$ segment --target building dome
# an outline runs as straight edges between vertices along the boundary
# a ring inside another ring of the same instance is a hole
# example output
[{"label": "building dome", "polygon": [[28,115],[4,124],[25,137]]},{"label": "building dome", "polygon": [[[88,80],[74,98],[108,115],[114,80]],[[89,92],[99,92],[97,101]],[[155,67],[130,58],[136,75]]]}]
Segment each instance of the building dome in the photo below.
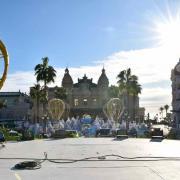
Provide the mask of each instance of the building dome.
[{"label": "building dome", "polygon": [[180,58],[179,61],[176,65],[174,69],[174,75],[180,75]]},{"label": "building dome", "polygon": [[65,88],[71,88],[73,85],[73,81],[69,73],[69,71],[67,67],[65,70],[64,78],[63,76],[62,82],[62,86]]},{"label": "building dome", "polygon": [[108,87],[109,85],[109,81],[105,73],[105,69],[103,67],[102,72],[102,74],[100,76],[98,80],[98,86],[101,87]]}]

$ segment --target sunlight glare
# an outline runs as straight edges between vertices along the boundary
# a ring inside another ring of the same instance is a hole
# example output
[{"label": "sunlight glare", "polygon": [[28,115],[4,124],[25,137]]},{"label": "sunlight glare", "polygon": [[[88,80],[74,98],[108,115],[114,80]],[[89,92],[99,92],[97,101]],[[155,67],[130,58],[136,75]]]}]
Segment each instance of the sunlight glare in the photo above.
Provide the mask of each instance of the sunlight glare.
[{"label": "sunlight glare", "polygon": [[180,20],[179,15],[175,17],[170,17],[165,20],[166,21],[160,21],[155,23],[155,27],[154,29],[156,34],[156,38],[158,42],[158,46],[159,45],[163,47],[164,47],[169,50],[178,51],[180,50]]}]

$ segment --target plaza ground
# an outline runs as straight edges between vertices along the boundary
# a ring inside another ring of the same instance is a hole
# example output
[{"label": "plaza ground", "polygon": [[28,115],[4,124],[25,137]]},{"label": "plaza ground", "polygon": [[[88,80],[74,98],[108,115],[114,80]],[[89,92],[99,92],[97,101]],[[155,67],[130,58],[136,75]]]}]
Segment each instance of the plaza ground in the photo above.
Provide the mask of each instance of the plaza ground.
[{"label": "plaza ground", "polygon": [[[162,179],[171,180],[175,180],[180,179],[180,161],[100,161],[94,161],[88,162],[84,161],[67,164],[59,164],[51,163],[47,161],[43,163],[41,168],[37,170],[13,170],[12,167],[22,160],[0,160],[0,180],[42,180],[60,180],[58,179],[68,180],[73,179],[78,180],[85,179],[87,180],[98,179],[102,180],[107,179],[117,180],[115,179],[130,180],[149,179],[158,180]],[[0,158],[7,157],[13,157],[44,158],[44,152],[48,153],[48,158],[76,159],[80,159],[93,156],[100,156],[114,154],[128,157],[143,156],[153,156],[180,157],[180,141],[173,140],[153,141],[149,139],[138,139],[132,138],[121,140],[116,140],[113,138],[69,138],[67,139],[63,139],[53,140],[49,139],[20,142],[8,142],[5,147],[0,149]],[[112,159],[117,160],[122,158],[112,157],[107,157],[107,159]]]}]

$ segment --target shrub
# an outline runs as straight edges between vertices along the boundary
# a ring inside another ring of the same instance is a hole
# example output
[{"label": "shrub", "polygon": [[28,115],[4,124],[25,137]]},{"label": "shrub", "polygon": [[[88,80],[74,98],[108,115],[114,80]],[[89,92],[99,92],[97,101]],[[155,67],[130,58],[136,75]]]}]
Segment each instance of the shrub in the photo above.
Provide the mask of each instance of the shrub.
[{"label": "shrub", "polygon": [[65,131],[65,137],[68,138],[74,138],[79,137],[79,135],[77,131]]},{"label": "shrub", "polygon": [[20,141],[22,137],[22,134],[18,133],[17,135],[11,135],[9,132],[10,130],[6,128],[0,128],[0,132],[2,132],[4,134],[6,142],[7,141]]}]

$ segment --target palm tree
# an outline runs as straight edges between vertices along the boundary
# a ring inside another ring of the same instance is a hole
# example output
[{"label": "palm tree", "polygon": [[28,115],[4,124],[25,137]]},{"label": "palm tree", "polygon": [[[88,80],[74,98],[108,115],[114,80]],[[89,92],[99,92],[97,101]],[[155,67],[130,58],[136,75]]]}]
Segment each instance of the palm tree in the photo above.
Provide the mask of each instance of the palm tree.
[{"label": "palm tree", "polygon": [[166,119],[167,117],[167,112],[169,108],[169,105],[166,104],[164,107],[164,108],[166,112]]},{"label": "palm tree", "polygon": [[43,99],[44,95],[44,93],[40,85],[41,84],[35,84],[34,87],[31,87],[30,92],[30,94],[31,98],[35,100],[36,102],[36,106],[37,110],[35,120],[34,124],[35,123],[39,122],[37,123],[39,123],[40,119],[39,114],[40,101]]},{"label": "palm tree", "polygon": [[49,60],[48,57],[43,57],[45,58],[42,58],[43,63],[41,64],[36,65],[34,71],[35,69],[35,73],[37,82],[43,81],[44,85],[44,91],[46,96],[44,104],[44,111],[47,111],[46,105],[47,105],[48,98],[47,89],[47,84],[53,82],[54,82],[55,76],[56,78],[56,73],[55,69],[51,66],[48,65]]},{"label": "palm tree", "polygon": [[134,95],[134,96],[139,94],[140,92],[141,94],[141,86],[138,82],[138,77],[134,75],[131,74],[131,70],[129,67],[129,69],[121,71],[118,75],[117,78],[119,78],[118,82],[119,86],[120,94],[125,93],[127,96],[127,101],[125,103],[126,106],[128,111],[129,111],[129,99],[130,95]]},{"label": "palm tree", "polygon": [[137,113],[136,110],[136,103],[135,105],[136,101],[136,96],[137,98],[139,94],[141,94],[142,89],[140,84],[138,82],[138,77],[134,75],[132,75],[131,87],[130,92],[130,93],[133,97],[133,119],[135,119]]},{"label": "palm tree", "polygon": [[159,108],[161,115],[162,120],[163,118],[163,112],[164,108],[162,107]]},{"label": "palm tree", "polygon": [[[117,77],[119,79],[117,83],[119,84],[119,89],[121,93],[122,97],[125,93],[127,100],[125,100],[124,105],[125,103],[126,110],[129,116],[130,111],[129,110],[129,101],[130,95],[137,96],[140,92],[141,94],[141,87],[138,83],[138,77],[134,75],[131,74],[131,69],[129,68],[126,70],[124,70],[119,73]],[[128,125],[127,123],[127,127],[128,129]]]},{"label": "palm tree", "polygon": [[129,97],[131,86],[131,75],[132,77],[131,73],[131,69],[129,67],[129,69],[121,71],[118,75],[117,78],[119,78],[118,82],[117,82],[119,85],[119,90],[125,94],[127,95],[127,101],[124,102],[126,106],[128,112],[129,110]]}]

